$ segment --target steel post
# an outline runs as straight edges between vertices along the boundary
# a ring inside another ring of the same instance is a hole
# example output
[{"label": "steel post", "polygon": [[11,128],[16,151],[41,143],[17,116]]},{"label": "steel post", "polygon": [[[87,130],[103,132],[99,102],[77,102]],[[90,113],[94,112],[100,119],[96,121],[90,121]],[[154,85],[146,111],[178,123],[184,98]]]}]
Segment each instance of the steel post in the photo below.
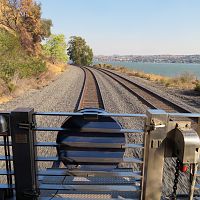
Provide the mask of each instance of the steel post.
[{"label": "steel post", "polygon": [[161,200],[162,184],[163,171],[164,163],[164,150],[165,145],[163,141],[166,137],[166,126],[168,119],[168,114],[162,110],[148,110],[147,113],[147,118],[145,128],[146,129],[145,133],[145,137],[144,141],[145,145],[144,156],[143,177],[142,190],[141,199],[144,200]]},{"label": "steel post", "polygon": [[19,200],[38,200],[38,194],[37,190],[38,186],[36,173],[37,169],[35,158],[36,158],[36,154],[34,149],[35,133],[32,129],[33,121],[34,123],[33,114],[34,109],[30,108],[20,109],[15,110],[11,112],[11,127],[12,147],[13,151],[14,173],[15,177],[16,199]]}]

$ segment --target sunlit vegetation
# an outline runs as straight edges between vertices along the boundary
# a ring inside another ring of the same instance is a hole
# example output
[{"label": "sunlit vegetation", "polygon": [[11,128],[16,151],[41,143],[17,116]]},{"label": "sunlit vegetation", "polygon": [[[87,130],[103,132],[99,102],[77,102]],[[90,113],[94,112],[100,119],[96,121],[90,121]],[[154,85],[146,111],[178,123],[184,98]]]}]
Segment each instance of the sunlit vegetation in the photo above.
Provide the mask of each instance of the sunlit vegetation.
[{"label": "sunlit vegetation", "polygon": [[93,58],[93,53],[92,49],[88,46],[86,42],[83,38],[75,36],[72,36],[70,39],[68,46],[68,54],[71,61],[73,61],[74,64],[80,66],[87,66],[91,64],[92,64]]},{"label": "sunlit vegetation", "polygon": [[55,65],[55,70],[63,69],[62,63],[66,63],[68,58],[67,53],[67,46],[63,35],[52,35],[51,32],[52,21],[49,19],[45,19],[41,18],[41,5],[34,0],[1,0],[0,3],[0,96],[6,93],[15,91],[15,89],[20,85],[19,80],[30,78],[38,79],[46,75],[40,75],[49,70],[49,65],[51,71],[56,71],[52,69],[52,65],[47,63],[50,62],[55,64],[59,63],[59,66]]},{"label": "sunlit vegetation", "polygon": [[43,46],[44,54],[47,59],[52,63],[54,64],[58,62],[61,62],[66,63],[68,60],[67,49],[67,45],[65,41],[65,36],[62,34],[58,35],[54,35],[52,34],[47,40],[45,44]]},{"label": "sunlit vegetation", "polygon": [[18,74],[19,78],[22,78],[32,76],[36,76],[45,71],[46,67],[45,63],[40,57],[36,57],[28,55],[25,50],[24,50],[20,44],[18,37],[10,33],[6,30],[1,29],[0,32],[0,78],[4,80],[7,83],[9,83],[14,75]]}]

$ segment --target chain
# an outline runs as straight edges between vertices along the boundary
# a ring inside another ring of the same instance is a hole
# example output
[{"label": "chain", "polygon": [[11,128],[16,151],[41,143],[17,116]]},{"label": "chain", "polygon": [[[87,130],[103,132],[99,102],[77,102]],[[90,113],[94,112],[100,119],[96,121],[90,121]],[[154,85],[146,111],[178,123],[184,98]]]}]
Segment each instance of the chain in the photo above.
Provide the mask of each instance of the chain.
[{"label": "chain", "polygon": [[177,157],[176,164],[175,171],[176,169],[174,176],[175,174],[174,183],[172,196],[172,200],[176,200],[177,192],[177,187],[179,175],[180,167],[180,162],[178,158]]}]

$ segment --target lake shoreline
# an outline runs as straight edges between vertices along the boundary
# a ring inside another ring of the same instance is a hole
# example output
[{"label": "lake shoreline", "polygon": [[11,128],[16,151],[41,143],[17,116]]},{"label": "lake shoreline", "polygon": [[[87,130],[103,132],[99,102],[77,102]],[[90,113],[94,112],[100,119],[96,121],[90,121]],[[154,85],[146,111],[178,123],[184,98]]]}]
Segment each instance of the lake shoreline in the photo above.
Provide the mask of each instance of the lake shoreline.
[{"label": "lake shoreline", "polygon": [[151,73],[145,73],[145,72],[127,68],[128,67],[120,66],[113,66],[112,64],[108,64],[104,63],[105,64],[98,63],[100,64],[96,64],[93,66],[98,67],[113,70],[120,73],[130,76],[138,77],[153,82],[157,84],[160,84],[168,88],[170,87],[172,88],[176,88],[182,90],[194,90],[199,92],[200,90],[200,79],[196,79],[198,78],[193,74],[189,73],[186,72],[176,76],[172,77],[164,76]]},{"label": "lake shoreline", "polygon": [[180,104],[184,103],[191,107],[186,107],[193,112],[199,112],[200,110],[200,92],[196,91],[195,91],[192,89],[187,89],[185,88],[181,89],[177,87],[167,87],[163,84],[158,82],[150,81],[150,80],[134,76],[130,76],[124,73],[111,70],[109,70],[124,77],[135,82],[136,82],[144,87],[153,91],[156,93],[157,93],[166,98],[168,98],[174,101],[178,104]]},{"label": "lake shoreline", "polygon": [[185,72],[193,74],[197,76],[197,79],[200,79],[200,64],[192,63],[160,63],[144,62],[140,62],[120,61],[101,61],[103,62],[98,61],[94,61],[93,64],[104,64],[111,65],[117,67],[122,66],[133,70],[150,74],[154,74],[164,76],[170,77],[174,77],[179,75]]}]

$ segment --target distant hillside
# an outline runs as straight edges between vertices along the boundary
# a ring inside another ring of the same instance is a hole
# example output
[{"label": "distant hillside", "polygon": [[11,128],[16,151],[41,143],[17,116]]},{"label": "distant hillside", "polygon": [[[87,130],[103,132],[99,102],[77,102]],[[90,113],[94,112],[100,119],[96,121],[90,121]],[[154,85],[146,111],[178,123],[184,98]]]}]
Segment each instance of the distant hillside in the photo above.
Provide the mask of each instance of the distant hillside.
[{"label": "distant hillside", "polygon": [[144,62],[161,63],[195,63],[200,64],[200,55],[144,55],[146,56],[140,55],[118,55],[108,56],[100,55],[98,56],[94,56],[94,61],[102,62],[109,61],[119,61],[138,62]]}]

